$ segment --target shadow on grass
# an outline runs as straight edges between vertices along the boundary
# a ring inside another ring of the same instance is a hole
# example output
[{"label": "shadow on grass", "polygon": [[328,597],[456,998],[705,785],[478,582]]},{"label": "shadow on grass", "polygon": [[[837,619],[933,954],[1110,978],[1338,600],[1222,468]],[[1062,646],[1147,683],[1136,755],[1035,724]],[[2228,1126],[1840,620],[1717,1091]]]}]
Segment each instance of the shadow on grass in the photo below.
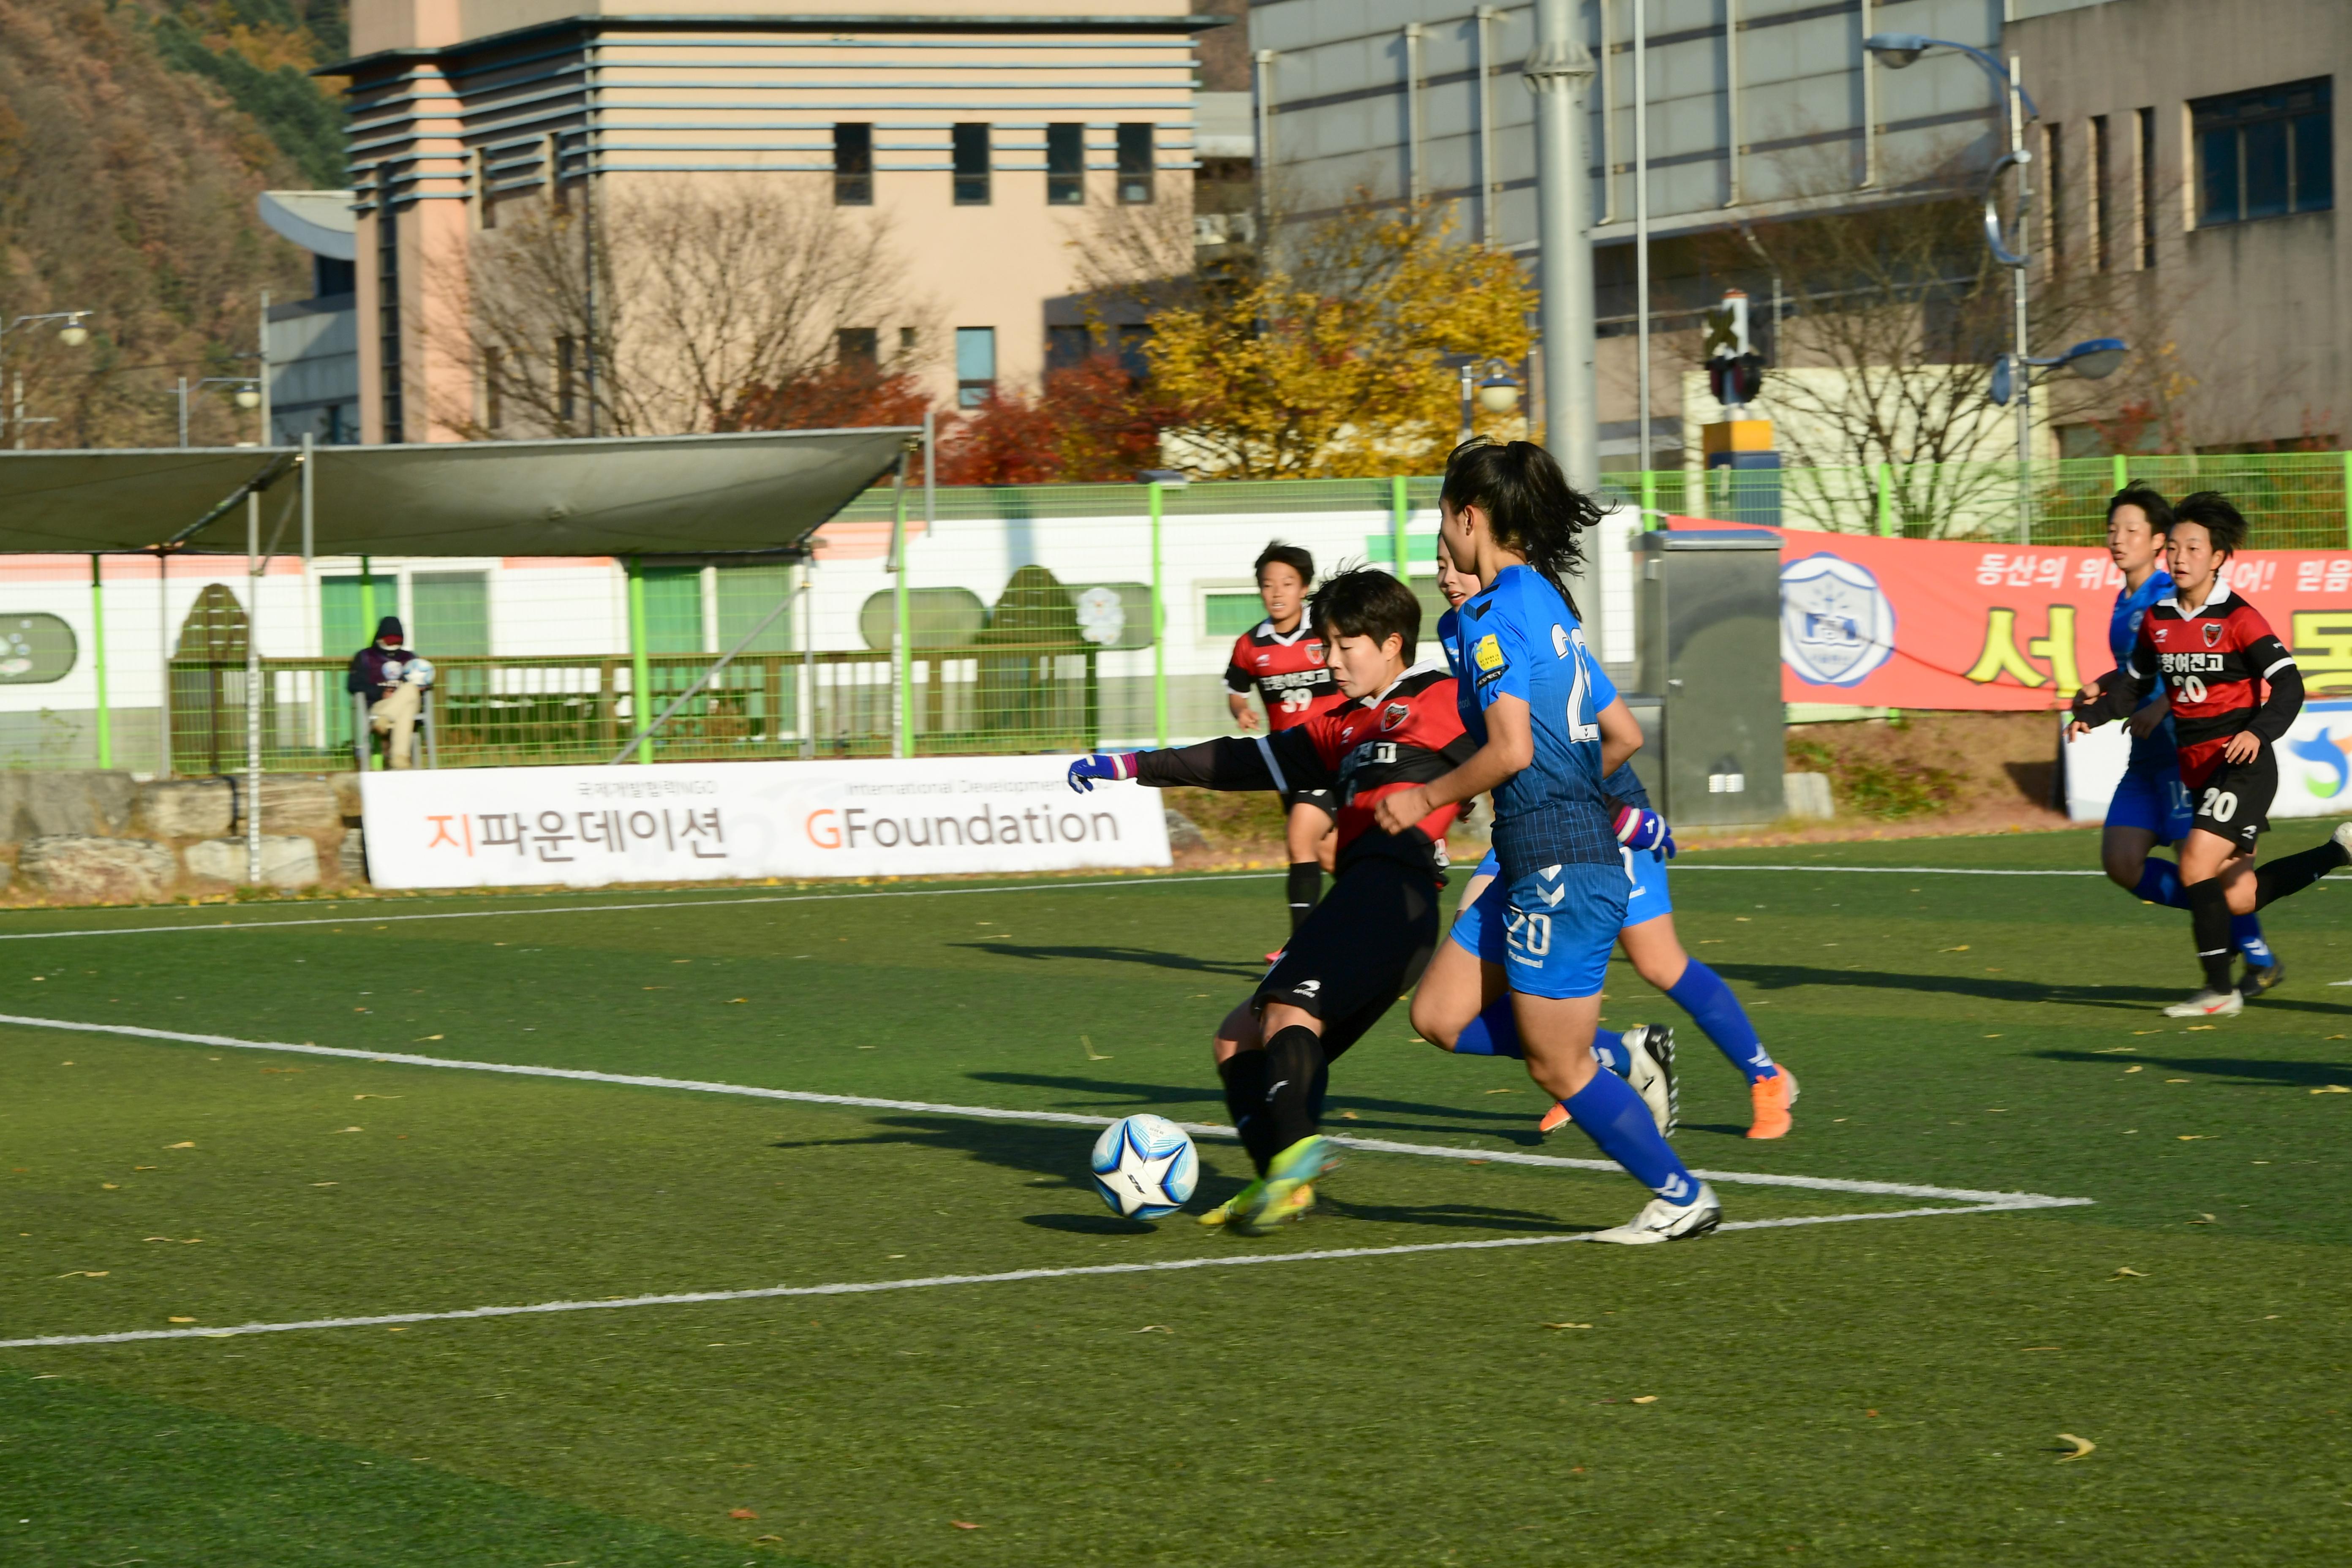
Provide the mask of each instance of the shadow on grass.
[{"label": "shadow on grass", "polygon": [[2301,1088],[2314,1088],[2335,1084],[2352,1086],[2352,1065],[2222,1057],[2155,1055],[2143,1050],[2123,1055],[2068,1050],[2051,1050],[2033,1053],[2043,1059],[2095,1064],[2113,1068],[2124,1065],[2147,1065],[2230,1079],[2240,1083]]},{"label": "shadow on grass", "polygon": [[994,954],[1008,955],[1036,961],[1065,959],[1136,964],[1177,971],[1219,975],[1255,982],[1265,974],[1266,967],[1262,961],[1209,959],[1189,954],[1130,947],[1096,946],[1042,946],[1003,942],[956,942],[948,945]]},{"label": "shadow on grass", "polygon": [[[1718,973],[1767,992],[1811,985],[1910,992],[2017,1004],[2049,1003],[2138,1012],[2179,999],[2195,981],[2184,956],[2182,981],[2177,986],[2053,984],[1985,976],[1938,975],[1865,970],[1708,961]],[[2347,1004],[2284,999],[2273,994],[2261,1002],[2264,1009],[2339,1015],[2348,1010]]]},{"label": "shadow on grass", "polygon": [[[1530,1113],[1450,1108],[1423,1103],[1368,1098],[1334,1092],[1328,1100],[1323,1131],[1333,1133],[1382,1131],[1475,1131],[1532,1146],[1539,1142]],[[974,1081],[1061,1090],[1076,1098],[1069,1103],[1098,1106],[1103,1114],[1135,1105],[1223,1105],[1223,1089],[1209,1086],[1178,1086],[1076,1076],[985,1070],[969,1075]],[[1352,1120],[1340,1117],[1342,1110],[1357,1112]]]}]

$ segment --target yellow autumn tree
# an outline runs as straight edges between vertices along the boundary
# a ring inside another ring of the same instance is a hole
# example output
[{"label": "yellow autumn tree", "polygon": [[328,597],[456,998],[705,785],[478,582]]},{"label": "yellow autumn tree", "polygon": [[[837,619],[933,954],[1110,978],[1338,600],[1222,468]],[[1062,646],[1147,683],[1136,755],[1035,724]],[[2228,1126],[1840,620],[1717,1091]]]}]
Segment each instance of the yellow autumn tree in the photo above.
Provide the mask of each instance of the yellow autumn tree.
[{"label": "yellow autumn tree", "polygon": [[[1458,376],[1447,357],[1468,355],[1516,363],[1528,353],[1536,294],[1519,264],[1507,254],[1457,241],[1450,208],[1358,209],[1309,225],[1287,226],[1277,257],[1208,278],[1154,312],[1149,353],[1153,393],[1170,409],[1169,454],[1197,472],[1235,479],[1340,477],[1434,471],[1459,435]],[[1520,418],[1480,415],[1481,426],[1517,435]]]}]

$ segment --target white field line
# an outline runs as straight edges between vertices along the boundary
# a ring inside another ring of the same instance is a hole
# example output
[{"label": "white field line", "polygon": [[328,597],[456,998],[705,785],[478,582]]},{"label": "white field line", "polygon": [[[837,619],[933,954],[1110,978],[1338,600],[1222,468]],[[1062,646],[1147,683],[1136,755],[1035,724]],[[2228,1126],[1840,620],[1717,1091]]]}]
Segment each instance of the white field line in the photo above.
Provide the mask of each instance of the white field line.
[{"label": "white field line", "polygon": [[[787,1298],[856,1295],[950,1287],[1022,1282],[1095,1276],[1166,1272],[1202,1268],[1354,1259],[1444,1252],[1535,1247],[1590,1241],[1591,1232],[1286,1253],[1253,1253],[1123,1264],[1024,1269],[994,1273],[652,1295],[594,1300],[565,1301],[245,1324],[227,1327],[152,1330],[0,1340],[0,1350],[54,1348],[161,1340],[222,1338],[273,1333]],[[2022,1202],[1729,1222],[1717,1228],[1731,1231],[1988,1213],[2086,1202],[2079,1199],[2037,1199]]]},{"label": "white field line", "polygon": [[589,912],[611,912],[880,899],[921,898],[1055,890],[1088,890],[1278,878],[1282,873],[1245,872],[1238,873],[977,887],[951,887],[706,898],[593,905],[554,905],[534,908],[405,913],[355,913],[329,918],[217,922],[0,933],[0,942],[137,934],[209,933],[250,930],[533,916]]},{"label": "white field line", "polygon": [[[793,1090],[709,1081],[363,1050],[29,1016],[0,1015],[0,1024],[183,1043],[409,1066],[698,1092],[730,1096],[1033,1123],[1106,1128],[1118,1118],[1042,1110],[1020,1110]],[[1771,1173],[1701,1170],[1701,1179],[1737,1184],[1780,1186],[1871,1195],[1916,1197],[2006,1208],[2070,1206],[2094,1203],[2092,1199]],[[1619,1169],[1615,1163],[1458,1146],[1437,1146],[1385,1140],[1334,1136],[1342,1146],[1370,1152],[1612,1173]],[[1232,1139],[1233,1129],[1213,1124],[1179,1123],[1194,1135]]]}]

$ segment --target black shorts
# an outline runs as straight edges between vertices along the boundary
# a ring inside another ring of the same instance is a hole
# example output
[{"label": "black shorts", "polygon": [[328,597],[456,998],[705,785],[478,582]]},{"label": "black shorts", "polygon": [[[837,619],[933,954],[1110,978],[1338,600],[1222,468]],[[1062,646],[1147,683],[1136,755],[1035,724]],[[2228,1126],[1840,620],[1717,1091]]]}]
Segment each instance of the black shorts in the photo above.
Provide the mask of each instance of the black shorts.
[{"label": "black shorts", "polygon": [[1274,1001],[1297,1006],[1323,1022],[1322,1045],[1327,1058],[1335,1058],[1363,1036],[1418,980],[1430,961],[1440,936],[1439,887],[1427,871],[1387,857],[1367,856],[1349,865],[1287,944],[1281,959],[1261,983],[1254,1002],[1258,1009]]},{"label": "black shorts", "polygon": [[2242,765],[2222,762],[2191,794],[2195,803],[2194,826],[2231,840],[2243,849],[2252,849],[2258,835],[2268,827],[2267,812],[2274,798],[2279,780],[2277,763],[2271,746],[2265,742],[2255,758]]},{"label": "black shorts", "polygon": [[1300,805],[1311,805],[1336,821],[1337,806],[1334,792],[1328,788],[1294,789],[1284,792],[1281,796],[1286,812]]}]

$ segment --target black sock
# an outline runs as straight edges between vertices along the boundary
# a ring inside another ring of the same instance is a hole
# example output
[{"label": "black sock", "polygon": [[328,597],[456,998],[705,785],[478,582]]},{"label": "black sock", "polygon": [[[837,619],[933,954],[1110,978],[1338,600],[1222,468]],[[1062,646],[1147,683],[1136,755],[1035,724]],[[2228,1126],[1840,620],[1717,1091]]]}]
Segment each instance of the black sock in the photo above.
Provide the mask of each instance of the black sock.
[{"label": "black sock", "polygon": [[2185,892],[2191,914],[2193,932],[2208,990],[2224,994],[2233,989],[2231,970],[2230,911],[2222,880],[2217,877],[2187,886]]},{"label": "black sock", "polygon": [[1317,1127],[1315,1110],[1318,1085],[1326,1064],[1318,1036],[1305,1026],[1294,1025],[1276,1032],[1266,1043],[1267,1075],[1266,1103],[1270,1110],[1276,1152],[1315,1133]]},{"label": "black sock", "polygon": [[2345,849],[2331,840],[2317,847],[2258,866],[2256,869],[2256,909],[2261,909],[2276,900],[2300,891],[2313,882],[2348,863]]},{"label": "black sock", "polygon": [[1322,872],[1318,861],[1289,863],[1287,878],[1287,898],[1292,932],[1296,932],[1319,900],[1321,890]]},{"label": "black sock", "polygon": [[1218,1066],[1223,1082],[1227,1107],[1238,1136],[1256,1169],[1263,1173],[1275,1153],[1286,1145],[1276,1141],[1275,1121],[1267,1110],[1268,1057],[1262,1049],[1237,1052]]}]

